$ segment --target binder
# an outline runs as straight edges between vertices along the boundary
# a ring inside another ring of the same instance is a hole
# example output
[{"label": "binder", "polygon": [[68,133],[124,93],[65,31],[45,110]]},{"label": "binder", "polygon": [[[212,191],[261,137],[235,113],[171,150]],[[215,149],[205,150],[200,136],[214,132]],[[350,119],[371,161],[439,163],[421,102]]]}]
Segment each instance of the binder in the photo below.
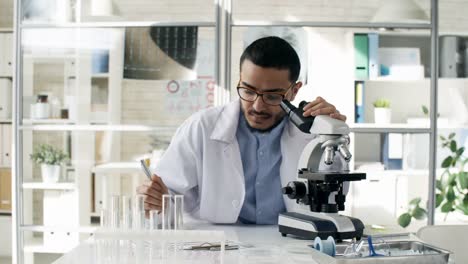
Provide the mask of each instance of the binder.
[{"label": "binder", "polygon": [[380,72],[379,61],[379,55],[378,57],[379,49],[379,38],[378,34],[374,33],[370,33],[369,35],[368,33],[368,44],[369,72],[369,79],[374,79],[378,77]]},{"label": "binder", "polygon": [[384,133],[386,134],[381,134],[381,146],[382,144],[381,160],[386,170],[402,170],[403,147],[403,143],[402,134],[388,133]]},{"label": "binder", "polygon": [[355,34],[354,37],[355,59],[355,78],[359,80],[364,80],[368,79],[369,75],[369,58],[368,60],[369,54],[369,46],[368,35],[366,34]]},{"label": "binder", "polygon": [[463,38],[456,36],[440,36],[440,49],[439,56],[440,62],[439,73],[439,77],[454,78],[464,77],[463,52],[464,54],[463,43]]},{"label": "binder", "polygon": [[467,37],[464,41],[464,48],[465,46],[464,55],[464,77],[468,77],[468,39]]},{"label": "binder", "polygon": [[364,115],[364,82],[362,81],[355,81],[355,123],[363,123],[365,122]]}]

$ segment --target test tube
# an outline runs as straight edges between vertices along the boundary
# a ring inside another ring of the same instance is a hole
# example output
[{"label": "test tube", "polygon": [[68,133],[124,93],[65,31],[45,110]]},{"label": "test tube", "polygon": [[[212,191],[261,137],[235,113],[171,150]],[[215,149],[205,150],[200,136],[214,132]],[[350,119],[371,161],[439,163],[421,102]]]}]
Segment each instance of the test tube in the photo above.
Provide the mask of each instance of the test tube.
[{"label": "test tube", "polygon": [[149,211],[150,221],[150,230],[158,230],[159,228],[159,210],[151,210]]},{"label": "test tube", "polygon": [[183,202],[184,196],[182,195],[174,195],[174,230],[179,230],[183,229],[183,214],[184,200]]},{"label": "test tube", "polygon": [[[98,263],[103,263],[110,262],[108,259],[111,254],[112,247],[112,243],[109,241],[103,239],[97,241],[97,251]],[[103,208],[100,212],[100,224],[101,228],[105,229],[110,228],[112,227],[112,223],[111,210],[110,210]]]},{"label": "test tube", "polygon": [[129,196],[122,196],[122,227],[125,229],[132,229],[132,198]]},{"label": "test tube", "polygon": [[[162,245],[160,241],[156,241],[152,240],[150,242],[150,247],[149,262],[147,263],[155,263],[153,262],[160,258],[161,254]],[[149,224],[150,230],[151,231],[157,231],[159,228],[159,210],[150,210],[149,212],[150,226]]]},{"label": "test tube", "polygon": [[[134,216],[132,220],[134,230],[141,230],[145,229],[145,213],[144,204],[145,196],[143,195],[136,195],[134,199],[133,216]],[[144,251],[144,245],[143,241],[139,240],[136,241],[135,250],[136,263],[143,263]]]},{"label": "test tube", "polygon": [[172,202],[171,204],[172,195],[166,194],[162,196],[162,229],[165,230],[170,230],[171,228],[171,216]]},{"label": "test tube", "polygon": [[118,229],[120,226],[120,196],[116,195],[112,195],[111,200],[111,209],[110,213],[111,221],[111,228]]},{"label": "test tube", "polygon": [[133,228],[138,230],[139,229],[144,229],[145,227],[145,217],[144,202],[144,198],[146,198],[142,195],[136,195],[134,201],[133,216],[134,214],[133,221]]}]

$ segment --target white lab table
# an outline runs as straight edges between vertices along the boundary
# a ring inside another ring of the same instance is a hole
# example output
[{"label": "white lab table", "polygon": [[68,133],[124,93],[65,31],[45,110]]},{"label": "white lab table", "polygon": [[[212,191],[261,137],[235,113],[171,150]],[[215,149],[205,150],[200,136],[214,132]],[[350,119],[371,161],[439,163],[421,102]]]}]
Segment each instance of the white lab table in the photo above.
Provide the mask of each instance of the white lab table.
[{"label": "white lab table", "polygon": [[[278,230],[278,226],[244,225],[221,225],[201,224],[197,224],[188,226],[189,229],[208,230],[220,230],[224,231],[227,240],[240,242],[242,247],[238,250],[230,250],[225,252],[224,259],[224,263],[230,264],[239,263],[295,263],[324,264],[335,263],[335,259],[319,252],[308,246],[314,243],[310,240],[303,240],[291,237],[282,237]],[[76,263],[84,264],[97,263],[94,254],[94,246],[92,241],[85,241],[79,246],[56,261],[55,264],[72,264]],[[197,261],[197,256],[202,256],[194,254],[193,260],[189,263],[209,263],[201,260]],[[212,257],[213,263],[219,263],[216,257]],[[202,254],[220,254],[215,252],[208,252]],[[160,263],[173,263],[165,261]]]}]

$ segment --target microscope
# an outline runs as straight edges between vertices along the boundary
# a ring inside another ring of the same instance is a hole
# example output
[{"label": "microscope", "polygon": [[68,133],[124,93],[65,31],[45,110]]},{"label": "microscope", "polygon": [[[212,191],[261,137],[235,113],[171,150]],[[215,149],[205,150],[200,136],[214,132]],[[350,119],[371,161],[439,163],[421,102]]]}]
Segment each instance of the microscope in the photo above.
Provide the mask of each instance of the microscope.
[{"label": "microscope", "polygon": [[[321,115],[314,117],[303,117],[303,108],[308,102],[300,102],[298,109],[288,101],[284,99],[280,106],[288,115],[292,123],[298,127],[302,132],[315,134],[318,136],[306,145],[301,155],[298,165],[298,180],[290,182],[281,191],[291,199],[295,199],[300,206],[301,212],[287,212],[279,214],[279,231],[283,236],[292,235],[307,239],[314,239],[318,237],[325,239],[330,236],[337,240],[356,238],[360,239],[363,233],[364,225],[359,219],[337,214],[345,209],[345,205],[348,182],[366,179],[366,173],[350,173],[348,164],[352,156],[348,149],[349,141],[349,128],[345,122],[332,118],[327,115]],[[333,169],[333,162],[337,162],[344,159],[339,170]]]}]

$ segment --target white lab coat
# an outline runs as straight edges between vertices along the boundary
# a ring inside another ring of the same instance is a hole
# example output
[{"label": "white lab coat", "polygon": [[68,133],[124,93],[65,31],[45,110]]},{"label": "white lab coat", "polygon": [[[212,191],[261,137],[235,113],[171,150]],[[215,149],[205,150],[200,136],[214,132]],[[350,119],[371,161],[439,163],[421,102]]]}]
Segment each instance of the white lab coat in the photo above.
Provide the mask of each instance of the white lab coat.
[{"label": "white lab coat", "polygon": [[[194,114],[179,127],[173,138],[169,147],[155,168],[155,173],[160,176],[171,192],[185,195],[185,209],[195,217],[201,219],[216,223],[236,223],[244,201],[245,193],[245,185],[243,169],[238,142],[236,138],[240,109],[240,102],[237,100],[223,106],[210,108]],[[281,184],[283,186],[297,178],[297,164],[303,149],[315,136],[310,134],[303,133],[289,121],[284,128],[281,138],[282,161],[280,169]],[[285,196],[284,201],[288,211],[292,210],[296,203]],[[271,191],[282,191],[279,189]]]}]

